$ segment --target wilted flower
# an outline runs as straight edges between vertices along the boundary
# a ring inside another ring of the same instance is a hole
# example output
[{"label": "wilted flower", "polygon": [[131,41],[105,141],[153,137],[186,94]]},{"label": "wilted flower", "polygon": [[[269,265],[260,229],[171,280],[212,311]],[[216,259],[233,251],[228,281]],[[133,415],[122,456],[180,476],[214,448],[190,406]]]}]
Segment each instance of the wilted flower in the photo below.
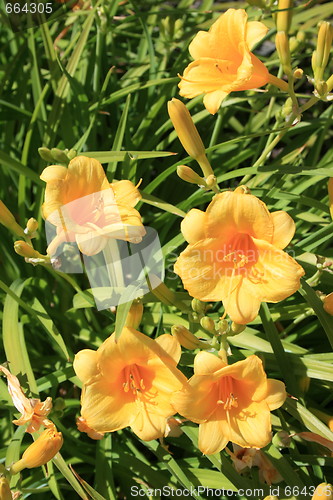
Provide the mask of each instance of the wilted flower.
[{"label": "wilted flower", "polygon": [[251,89],[263,86],[269,81],[269,73],[264,64],[251,52],[251,48],[255,45],[266,35],[268,28],[260,22],[255,21],[247,22],[247,15],[244,9],[229,9],[217,19],[208,32],[199,31],[189,46],[190,53],[194,60],[185,70],[179,84],[180,95],[189,98],[204,94],[204,105],[210,113],[215,114],[219,108],[222,101],[230,92]]},{"label": "wilted flower", "polygon": [[58,432],[54,424],[51,428],[45,429],[35,442],[30,445],[25,451],[21,459],[12,465],[10,473],[15,474],[26,468],[35,468],[44,465],[52,459],[59,451],[63,443],[62,433]]},{"label": "wilted flower", "polygon": [[43,402],[36,398],[28,399],[23,392],[19,381],[16,376],[12,375],[4,366],[0,365],[0,371],[2,371],[7,378],[8,386],[8,391],[15,407],[22,415],[18,420],[13,420],[13,423],[19,426],[29,423],[26,432],[31,433],[38,431],[41,425],[48,426],[53,426],[52,422],[46,418],[52,409],[52,398],[49,397]]},{"label": "wilted flower", "polygon": [[284,403],[286,396],[284,384],[278,380],[268,379],[262,365],[262,361],[255,354],[244,360],[228,365],[221,359],[211,353],[201,351],[194,359],[194,376],[188,381],[188,385],[172,396],[171,401],[177,411],[186,418],[200,424],[199,431],[199,449],[205,454],[214,454],[223,449],[229,441],[245,448],[261,448],[267,445],[271,439],[271,424],[270,411],[280,407]]},{"label": "wilted flower", "polygon": [[61,166],[49,166],[41,173],[41,179],[46,182],[45,201],[42,208],[44,218],[57,228],[57,235],[48,247],[48,253],[53,255],[59,245],[67,241],[76,241],[81,252],[87,256],[95,255],[105,248],[109,238],[135,242],[141,241],[145,233],[139,212],[133,208],[142,196],[137,189],[130,181],[124,180],[109,184],[101,164],[97,160],[82,156],[78,156],[69,162],[68,168]]},{"label": "wilted flower", "polygon": [[242,473],[246,469],[250,469],[254,466],[259,467],[259,477],[261,481],[271,485],[282,481],[282,477],[276,468],[272,464],[266,456],[260,449],[250,448],[243,448],[237,445],[233,444],[233,453],[227,447],[226,450],[231,458],[235,468],[238,473]]},{"label": "wilted flower", "polygon": [[189,245],[180,255],[175,264],[174,270],[181,278],[190,295],[203,301],[222,301],[226,311],[235,323],[243,325],[255,319],[262,301],[271,302],[279,302],[297,291],[300,285],[300,278],[304,273],[302,267],[282,249],[290,243],[295,231],[295,224],[289,215],[283,211],[270,213],[264,203],[251,194],[245,194],[245,187],[239,187],[234,192],[228,191],[215,196],[205,212],[195,209],[190,210],[181,224],[181,230]]},{"label": "wilted flower", "polygon": [[142,439],[147,441],[164,436],[166,429],[167,419],[176,412],[170,402],[170,397],[172,393],[182,388],[187,382],[186,378],[176,367],[181,354],[179,343],[171,335],[163,335],[154,340],[130,327],[124,327],[120,337],[116,342],[115,333],[108,338],[97,351],[85,349],[77,354],[74,361],[74,369],[83,384],[81,402],[82,406],[81,415],[90,432],[95,431],[99,433],[112,432],[128,426]]}]

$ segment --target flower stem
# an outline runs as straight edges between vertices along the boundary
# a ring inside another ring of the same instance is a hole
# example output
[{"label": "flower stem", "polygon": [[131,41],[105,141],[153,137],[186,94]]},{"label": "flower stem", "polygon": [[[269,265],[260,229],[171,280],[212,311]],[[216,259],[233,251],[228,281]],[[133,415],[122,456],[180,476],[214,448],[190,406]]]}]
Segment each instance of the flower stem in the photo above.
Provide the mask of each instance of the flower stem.
[{"label": "flower stem", "polygon": [[268,83],[269,83],[277,87],[283,91],[289,93],[289,84],[280,78],[276,77],[273,75],[269,73],[269,78]]}]

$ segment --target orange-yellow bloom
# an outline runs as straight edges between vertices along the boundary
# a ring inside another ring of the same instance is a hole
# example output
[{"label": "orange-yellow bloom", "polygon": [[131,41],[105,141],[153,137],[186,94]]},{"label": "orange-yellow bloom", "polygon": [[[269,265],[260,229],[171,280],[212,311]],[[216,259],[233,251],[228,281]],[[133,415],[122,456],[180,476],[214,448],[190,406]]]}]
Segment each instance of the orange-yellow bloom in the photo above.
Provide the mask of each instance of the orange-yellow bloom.
[{"label": "orange-yellow bloom", "polygon": [[269,29],[260,22],[255,21],[247,22],[247,15],[244,9],[229,9],[217,19],[208,32],[199,31],[189,46],[190,53],[194,60],[185,70],[179,84],[180,95],[189,98],[204,94],[204,105],[210,113],[215,114],[219,108],[222,101],[230,92],[251,89],[263,86],[269,81],[269,73],[264,64],[251,52],[251,48],[261,40]]},{"label": "orange-yellow bloom", "polygon": [[50,396],[43,402],[36,398],[30,399],[27,398],[22,391],[20,383],[16,376],[12,375],[4,366],[0,365],[0,370],[7,377],[8,391],[15,407],[22,415],[18,420],[13,420],[13,423],[19,426],[29,423],[26,432],[31,433],[38,431],[41,425],[47,426],[54,425],[46,418],[52,409],[52,399]]},{"label": "orange-yellow bloom", "polygon": [[44,465],[52,459],[59,451],[62,446],[63,442],[62,434],[57,431],[56,427],[53,424],[51,428],[45,429],[35,442],[28,447],[23,454],[22,458],[11,467],[11,472],[15,474],[26,468],[35,468]]},{"label": "orange-yellow bloom", "polygon": [[186,378],[176,367],[180,357],[181,350],[178,342],[171,335],[163,335],[154,340],[130,327],[125,327],[116,343],[115,333],[109,337],[97,351],[89,350],[82,350],[75,356],[74,365],[75,372],[83,383],[81,415],[89,431],[95,431],[101,433],[116,431],[128,426],[142,439],[147,441],[164,436],[168,418],[176,413],[169,400],[172,393],[182,388],[187,382]]},{"label": "orange-yellow bloom", "polygon": [[101,164],[97,160],[83,156],[79,156],[70,161],[68,168],[56,165],[47,167],[41,174],[41,179],[46,182],[45,201],[42,208],[44,218],[57,228],[57,235],[48,247],[48,253],[52,255],[60,244],[69,241],[76,241],[81,252],[87,256],[95,255],[105,248],[109,238],[135,242],[139,242],[145,233],[139,212],[133,208],[141,197],[137,188],[127,179],[109,184]]},{"label": "orange-yellow bloom", "polygon": [[190,295],[203,301],[222,301],[226,311],[234,322],[242,325],[253,321],[257,315],[261,302],[279,302],[292,294],[300,287],[300,278],[304,273],[302,267],[282,249],[286,247],[294,235],[295,225],[290,216],[284,211],[270,213],[264,203],[251,194],[245,194],[244,187],[239,187],[234,192],[228,191],[216,195],[205,212],[195,209],[190,210],[182,222],[181,227],[182,232],[189,245],[180,255],[174,266],[175,271],[181,278]]},{"label": "orange-yellow bloom", "polygon": [[286,396],[284,384],[278,380],[268,379],[262,365],[262,361],[257,356],[253,355],[244,360],[228,365],[221,359],[213,354],[202,350],[194,359],[194,375],[189,381],[186,387],[172,396],[171,401],[177,411],[186,418],[200,424],[199,431],[199,449],[205,454],[214,454],[223,449],[229,441],[245,448],[261,448],[267,445],[271,439],[271,426],[270,411],[280,407],[284,403]]},{"label": "orange-yellow bloom", "polygon": [[331,484],[327,483],[322,483],[317,486],[313,496],[312,495],[312,500],[333,500],[333,487]]}]

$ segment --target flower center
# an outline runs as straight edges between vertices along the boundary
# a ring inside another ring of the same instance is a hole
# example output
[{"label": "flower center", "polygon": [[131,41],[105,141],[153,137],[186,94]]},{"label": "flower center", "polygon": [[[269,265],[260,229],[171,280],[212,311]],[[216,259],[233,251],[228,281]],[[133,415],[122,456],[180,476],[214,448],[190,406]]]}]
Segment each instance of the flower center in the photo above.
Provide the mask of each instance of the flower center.
[{"label": "flower center", "polygon": [[140,372],[140,368],[135,364],[127,366],[124,370],[124,376],[125,380],[123,384],[123,389],[126,394],[131,391],[133,395],[137,396],[145,390],[144,382]]},{"label": "flower center", "polygon": [[221,249],[218,250],[217,255],[217,260],[220,261],[225,268],[233,270],[240,270],[246,267],[252,266],[257,260],[257,255],[258,253],[252,239],[248,234],[242,233],[238,233]]},{"label": "flower center", "polygon": [[238,407],[237,398],[233,392],[233,380],[231,376],[227,376],[220,379],[218,383],[218,396],[217,405],[223,405],[223,409],[230,411],[233,407],[236,408]]}]

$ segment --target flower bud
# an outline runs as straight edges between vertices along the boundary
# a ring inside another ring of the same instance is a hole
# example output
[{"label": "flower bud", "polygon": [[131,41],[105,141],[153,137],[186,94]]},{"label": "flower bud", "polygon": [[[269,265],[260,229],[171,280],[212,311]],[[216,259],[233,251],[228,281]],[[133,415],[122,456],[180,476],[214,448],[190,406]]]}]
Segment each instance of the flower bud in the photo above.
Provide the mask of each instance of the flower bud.
[{"label": "flower bud", "polygon": [[301,79],[303,77],[304,71],[300,68],[296,68],[293,73],[293,77],[296,79]]},{"label": "flower bud", "polygon": [[310,411],[328,426],[331,431],[333,432],[333,416],[330,415],[320,410],[313,408],[309,408]]},{"label": "flower bud", "polygon": [[278,31],[276,35],[275,40],[276,47],[279,57],[281,64],[286,75],[291,75],[292,71],[289,45],[289,41],[286,32],[282,31]]},{"label": "flower bud", "polygon": [[191,302],[191,306],[194,312],[198,313],[199,314],[204,314],[207,308],[207,304],[204,303],[198,299],[194,298],[193,298]]},{"label": "flower bud", "polygon": [[44,160],[50,163],[53,163],[54,161],[54,160],[51,153],[50,149],[45,147],[39,147],[38,150],[40,157]]},{"label": "flower bud", "polygon": [[237,335],[241,333],[245,330],[247,325],[238,324],[234,322],[232,322],[231,326],[231,330],[228,335],[231,336]]},{"label": "flower bud", "polygon": [[290,28],[292,18],[293,0],[279,0],[278,5],[278,11],[276,15],[276,23],[277,31],[284,32],[287,34]]},{"label": "flower bud", "polygon": [[312,497],[312,500],[333,500],[333,488],[331,484],[326,483],[322,483],[317,486],[315,491]]},{"label": "flower bud", "polygon": [[284,431],[278,431],[273,437],[272,442],[276,448],[288,448],[290,445],[291,441],[291,437],[290,437],[288,432]]},{"label": "flower bud", "polygon": [[143,313],[143,304],[139,301],[134,301],[131,306],[129,311],[125,322],[125,326],[137,329],[141,322]]},{"label": "flower bud", "polygon": [[27,223],[26,228],[23,232],[31,238],[36,236],[36,232],[38,229],[38,223],[36,219],[32,218],[30,218]]},{"label": "flower bud", "polygon": [[168,112],[171,120],[181,143],[186,151],[192,158],[196,159],[205,155],[205,149],[202,141],[189,112],[185,105],[179,100],[174,98],[168,102]]},{"label": "flower bud", "polygon": [[292,99],[289,97],[288,97],[282,107],[281,111],[281,115],[283,118],[287,118],[291,114],[293,110],[293,106]]},{"label": "flower bud", "polygon": [[9,484],[7,480],[3,475],[1,478],[0,476],[0,500],[11,500],[13,499]]},{"label": "flower bud", "polygon": [[56,159],[56,161],[67,165],[69,163],[69,159],[65,151],[61,150],[58,148],[52,148],[51,151],[52,156],[55,161]]},{"label": "flower bud", "polygon": [[206,184],[205,179],[204,179],[197,174],[193,169],[187,166],[183,165],[177,167],[177,174],[180,178],[186,182],[194,184],[201,186],[205,186]]},{"label": "flower bud", "polygon": [[21,226],[17,223],[13,215],[10,211],[0,199],[0,223],[13,232],[17,235],[20,236],[24,236],[24,231]]},{"label": "flower bud", "polygon": [[312,66],[314,73],[315,80],[322,80],[323,78],[324,71],[327,65],[329,57],[332,44],[333,36],[333,28],[331,24],[326,21],[322,21],[319,25],[319,29],[318,34],[316,50],[314,52],[312,58]]},{"label": "flower bud", "polygon": [[181,345],[187,349],[208,348],[211,346],[209,344],[201,341],[185,327],[182,325],[174,325],[171,329],[171,334],[176,338],[180,345]]},{"label": "flower bud", "polygon": [[31,444],[25,451],[21,459],[12,465],[10,473],[15,474],[26,468],[35,468],[44,465],[52,459],[59,451],[63,444],[63,440],[61,432],[57,432],[56,427],[54,426],[44,430],[34,443]]},{"label": "flower bud", "polygon": [[71,160],[77,156],[77,151],[73,149],[70,149],[67,154],[68,159]]},{"label": "flower bud", "polygon": [[215,327],[215,323],[212,319],[207,316],[205,316],[200,319],[200,324],[203,328],[212,333],[214,333],[216,332]]},{"label": "flower bud", "polygon": [[20,240],[19,240],[14,243],[14,249],[17,254],[21,256],[26,258],[45,259],[45,256],[44,256],[34,249],[34,248],[24,241]]},{"label": "flower bud", "polygon": [[229,330],[229,324],[228,320],[224,319],[220,319],[218,323],[217,324],[217,329],[220,334],[227,334]]},{"label": "flower bud", "polygon": [[216,186],[217,184],[217,180],[216,176],[211,174],[206,179],[206,184],[208,188],[212,188]]}]

